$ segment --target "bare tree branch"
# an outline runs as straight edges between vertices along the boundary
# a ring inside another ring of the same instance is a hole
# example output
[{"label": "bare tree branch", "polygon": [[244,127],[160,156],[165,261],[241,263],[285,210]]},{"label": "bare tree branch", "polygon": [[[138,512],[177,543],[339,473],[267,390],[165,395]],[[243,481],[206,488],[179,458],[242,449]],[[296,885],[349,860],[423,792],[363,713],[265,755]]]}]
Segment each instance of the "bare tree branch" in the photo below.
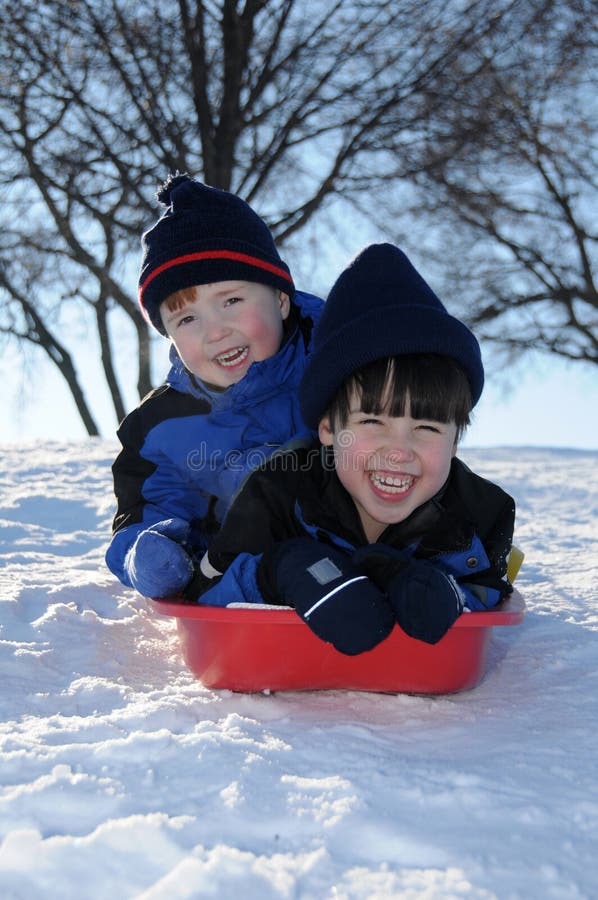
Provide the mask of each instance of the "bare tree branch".
[{"label": "bare tree branch", "polygon": [[19,5],[0,0],[0,179],[5,195],[2,213],[4,281],[0,286],[0,329],[29,343],[22,302],[33,284],[39,325],[50,329],[58,310],[84,307],[97,334],[100,368],[118,420],[125,409],[123,377],[115,359],[114,320],[129,322],[139,396],[150,388],[150,337],[135,296],[140,234],[158,215],[153,192],[170,171],[187,171],[211,184],[240,193],[267,219],[281,244],[319,220],[339,197],[393,236],[409,234],[416,250],[440,261],[444,281],[489,341],[596,362],[596,229],[589,216],[597,192],[595,103],[596,35],[591,0],[349,0],[76,0],[23,0]]}]

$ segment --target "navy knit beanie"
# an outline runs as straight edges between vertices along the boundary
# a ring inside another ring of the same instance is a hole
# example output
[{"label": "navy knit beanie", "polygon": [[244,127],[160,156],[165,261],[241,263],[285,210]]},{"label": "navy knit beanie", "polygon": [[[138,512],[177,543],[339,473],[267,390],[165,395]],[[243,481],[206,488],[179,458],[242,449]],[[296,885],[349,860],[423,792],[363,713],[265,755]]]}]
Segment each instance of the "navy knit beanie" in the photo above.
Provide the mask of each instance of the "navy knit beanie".
[{"label": "navy knit beanie", "polygon": [[264,221],[238,196],[197,182],[184,173],[169,177],[157,193],[157,199],[167,207],[160,218],[142,237],[142,260],[139,281],[139,303],[146,318],[160,333],[166,334],[160,316],[160,304],[175,291],[195,285],[233,280],[257,282],[278,288],[293,298],[295,287],[288,267],[280,258],[271,233]]},{"label": "navy knit beanie", "polygon": [[300,383],[299,396],[302,414],[306,424],[315,430],[340,387],[350,375],[365,365],[381,358],[420,353],[445,355],[457,361],[464,368],[472,393],[472,406],[477,403],[483,388],[484,374],[479,345],[473,333],[460,321],[449,314],[437,296],[398,247],[386,243],[369,245],[341,274],[333,286],[314,334],[313,349]]}]

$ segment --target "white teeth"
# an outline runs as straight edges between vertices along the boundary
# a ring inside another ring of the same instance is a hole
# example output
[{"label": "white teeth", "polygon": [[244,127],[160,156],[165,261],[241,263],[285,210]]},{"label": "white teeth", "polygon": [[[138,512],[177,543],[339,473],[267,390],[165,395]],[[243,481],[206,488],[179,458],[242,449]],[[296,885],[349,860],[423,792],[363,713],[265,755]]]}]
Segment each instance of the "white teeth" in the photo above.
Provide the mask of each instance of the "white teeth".
[{"label": "white teeth", "polygon": [[215,357],[215,361],[219,364],[226,367],[227,366],[237,365],[247,357],[249,350],[247,346],[243,347],[238,347],[225,353]]},{"label": "white teeth", "polygon": [[395,494],[402,493],[409,489],[414,481],[413,477],[395,477],[388,475],[382,476],[372,471],[369,475],[370,479],[376,488],[386,492]]}]

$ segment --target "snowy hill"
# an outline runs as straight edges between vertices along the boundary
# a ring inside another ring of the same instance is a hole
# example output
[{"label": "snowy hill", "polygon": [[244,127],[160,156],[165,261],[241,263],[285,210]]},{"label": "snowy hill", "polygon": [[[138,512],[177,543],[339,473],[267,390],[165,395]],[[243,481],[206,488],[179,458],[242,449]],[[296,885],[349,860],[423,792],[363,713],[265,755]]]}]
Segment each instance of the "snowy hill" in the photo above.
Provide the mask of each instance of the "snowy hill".
[{"label": "snowy hill", "polygon": [[502,484],[518,501],[516,542],[527,555],[518,583],[529,609],[523,626],[494,631],[488,672],[479,688],[443,698],[334,692],[242,695],[204,689],[183,666],[173,622],[154,618],[135,593],[120,586],[102,564],[113,510],[110,468],[116,445],[105,442],[0,447],[0,765],[0,896],[5,899],[214,898],[326,900],[380,898],[594,898],[598,896],[598,652],[597,453],[531,449],[465,450],[460,456],[478,472]]}]

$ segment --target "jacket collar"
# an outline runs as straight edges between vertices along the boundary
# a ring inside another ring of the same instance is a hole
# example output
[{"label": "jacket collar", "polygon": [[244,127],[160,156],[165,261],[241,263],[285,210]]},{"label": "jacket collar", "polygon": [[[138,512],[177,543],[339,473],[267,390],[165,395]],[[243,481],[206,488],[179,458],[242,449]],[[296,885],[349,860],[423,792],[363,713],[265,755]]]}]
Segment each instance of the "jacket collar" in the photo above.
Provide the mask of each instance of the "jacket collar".
[{"label": "jacket collar", "polygon": [[[447,550],[464,549],[470,545],[474,528],[453,487],[454,472],[462,463],[454,458],[448,480],[437,494],[416,510],[405,521],[389,525],[379,538],[379,542],[398,548],[418,545],[418,556],[432,556]],[[339,480],[326,449],[321,446],[319,454],[312,452],[313,468],[309,467],[312,477],[299,480],[297,493],[302,519],[317,532],[322,532],[322,536],[337,536],[354,547],[362,546],[368,543],[354,502]]]}]

